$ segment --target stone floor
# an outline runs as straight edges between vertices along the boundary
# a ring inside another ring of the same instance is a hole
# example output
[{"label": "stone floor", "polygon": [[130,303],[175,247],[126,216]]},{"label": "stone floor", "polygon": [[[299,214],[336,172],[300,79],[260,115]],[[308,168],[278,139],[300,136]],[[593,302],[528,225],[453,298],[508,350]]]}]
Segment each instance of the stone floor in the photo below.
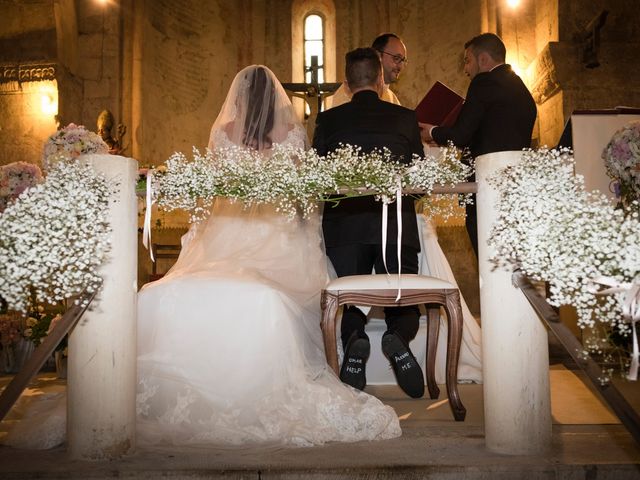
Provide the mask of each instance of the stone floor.
[{"label": "stone floor", "polygon": [[[511,456],[494,453],[486,449],[483,431],[482,385],[460,385],[460,395],[468,411],[465,422],[454,422],[444,392],[438,400],[406,398],[395,385],[367,387],[369,391],[394,407],[401,419],[404,436],[393,440],[347,444],[334,444],[310,448],[258,448],[224,449],[185,448],[139,449],[125,458],[109,461],[75,461],[69,459],[64,446],[45,451],[30,451],[0,447],[0,479],[56,478],[93,479],[111,478],[232,479],[379,479],[395,478],[410,479],[590,479],[640,479],[640,448],[612,414],[580,380],[581,376],[558,364],[551,367],[552,412],[554,420],[552,442],[545,454],[530,456]],[[640,408],[640,388],[637,383],[624,382],[619,385],[626,398]],[[2,377],[0,385],[8,383],[8,377]]]}]

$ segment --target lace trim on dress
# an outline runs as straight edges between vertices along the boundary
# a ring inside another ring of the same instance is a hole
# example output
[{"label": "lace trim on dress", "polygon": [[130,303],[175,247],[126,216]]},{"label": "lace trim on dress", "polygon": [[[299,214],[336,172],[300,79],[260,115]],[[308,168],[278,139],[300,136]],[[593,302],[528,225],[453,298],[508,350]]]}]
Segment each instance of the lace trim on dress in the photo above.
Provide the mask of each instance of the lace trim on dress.
[{"label": "lace trim on dress", "polygon": [[[140,416],[139,432],[142,441],[153,443],[153,439],[164,442],[169,440],[174,444],[234,445],[275,443],[296,446],[320,445],[330,441],[352,442],[356,441],[393,438],[399,436],[401,432],[397,416],[391,407],[385,406],[373,397],[345,386],[337,384],[338,380],[330,373],[325,371],[321,378],[298,385],[290,385],[282,391],[276,391],[257,397],[249,414],[246,409],[225,405],[223,400],[214,408],[211,400],[198,393],[191,387],[183,385],[159,411],[158,406],[166,399],[156,398],[157,388],[151,387],[147,379],[142,379],[139,384],[138,409]],[[152,418],[142,412],[156,411],[157,415]]]}]

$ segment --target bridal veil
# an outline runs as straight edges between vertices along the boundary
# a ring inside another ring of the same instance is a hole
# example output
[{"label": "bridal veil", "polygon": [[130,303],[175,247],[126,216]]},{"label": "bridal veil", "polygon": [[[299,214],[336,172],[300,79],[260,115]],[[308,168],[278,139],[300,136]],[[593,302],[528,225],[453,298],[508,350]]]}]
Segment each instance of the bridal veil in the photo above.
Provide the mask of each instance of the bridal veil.
[{"label": "bridal veil", "polygon": [[228,143],[240,146],[247,146],[261,152],[268,152],[274,143],[286,143],[293,130],[298,140],[304,143],[300,147],[306,147],[308,143],[301,125],[297,118],[291,103],[283,87],[274,74],[267,67],[252,65],[241,70],[233,80],[225,101],[212,127],[208,146],[212,150]]}]

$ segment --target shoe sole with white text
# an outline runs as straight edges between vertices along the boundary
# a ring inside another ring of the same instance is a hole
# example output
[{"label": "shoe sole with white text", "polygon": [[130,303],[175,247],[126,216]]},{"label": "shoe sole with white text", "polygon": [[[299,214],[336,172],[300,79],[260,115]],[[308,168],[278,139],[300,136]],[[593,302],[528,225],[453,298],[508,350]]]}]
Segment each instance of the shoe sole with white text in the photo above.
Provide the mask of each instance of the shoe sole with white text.
[{"label": "shoe sole with white text", "polygon": [[410,350],[402,338],[395,333],[391,333],[383,335],[382,342],[382,351],[389,360],[397,379],[397,383],[406,394],[413,398],[421,398],[424,394],[424,376],[419,364]]},{"label": "shoe sole with white text", "polygon": [[366,385],[365,365],[370,353],[370,342],[365,338],[358,338],[348,344],[346,350],[345,355],[340,373],[340,377],[341,381],[359,390],[363,390]]}]

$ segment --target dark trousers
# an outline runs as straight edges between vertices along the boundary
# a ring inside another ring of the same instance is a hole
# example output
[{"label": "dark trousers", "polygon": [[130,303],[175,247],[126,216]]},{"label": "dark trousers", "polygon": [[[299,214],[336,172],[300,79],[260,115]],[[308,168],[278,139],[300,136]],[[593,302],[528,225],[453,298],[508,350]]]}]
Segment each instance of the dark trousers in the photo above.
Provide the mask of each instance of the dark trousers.
[{"label": "dark trousers", "polygon": [[[374,267],[377,274],[386,274],[382,256],[382,245],[354,244],[334,247],[327,247],[327,254],[335,269],[338,277],[353,275],[370,275]],[[384,307],[385,319],[388,330],[399,334],[407,343],[414,338],[418,330],[420,313],[418,306],[405,306],[401,307]],[[353,333],[358,332],[359,336],[366,337],[365,331],[366,317],[363,312],[354,306],[347,306],[343,312],[341,331],[341,337],[344,348]],[[402,266],[401,273],[418,274],[418,250],[403,245],[401,260]],[[398,265],[396,249],[396,245],[387,245],[387,268],[389,273],[398,273]]]},{"label": "dark trousers", "polygon": [[468,203],[466,206],[466,217],[465,221],[466,229],[468,233],[472,246],[477,258],[478,256],[478,245],[477,222],[476,200],[476,196],[474,193],[473,198],[473,204],[469,205]]}]

